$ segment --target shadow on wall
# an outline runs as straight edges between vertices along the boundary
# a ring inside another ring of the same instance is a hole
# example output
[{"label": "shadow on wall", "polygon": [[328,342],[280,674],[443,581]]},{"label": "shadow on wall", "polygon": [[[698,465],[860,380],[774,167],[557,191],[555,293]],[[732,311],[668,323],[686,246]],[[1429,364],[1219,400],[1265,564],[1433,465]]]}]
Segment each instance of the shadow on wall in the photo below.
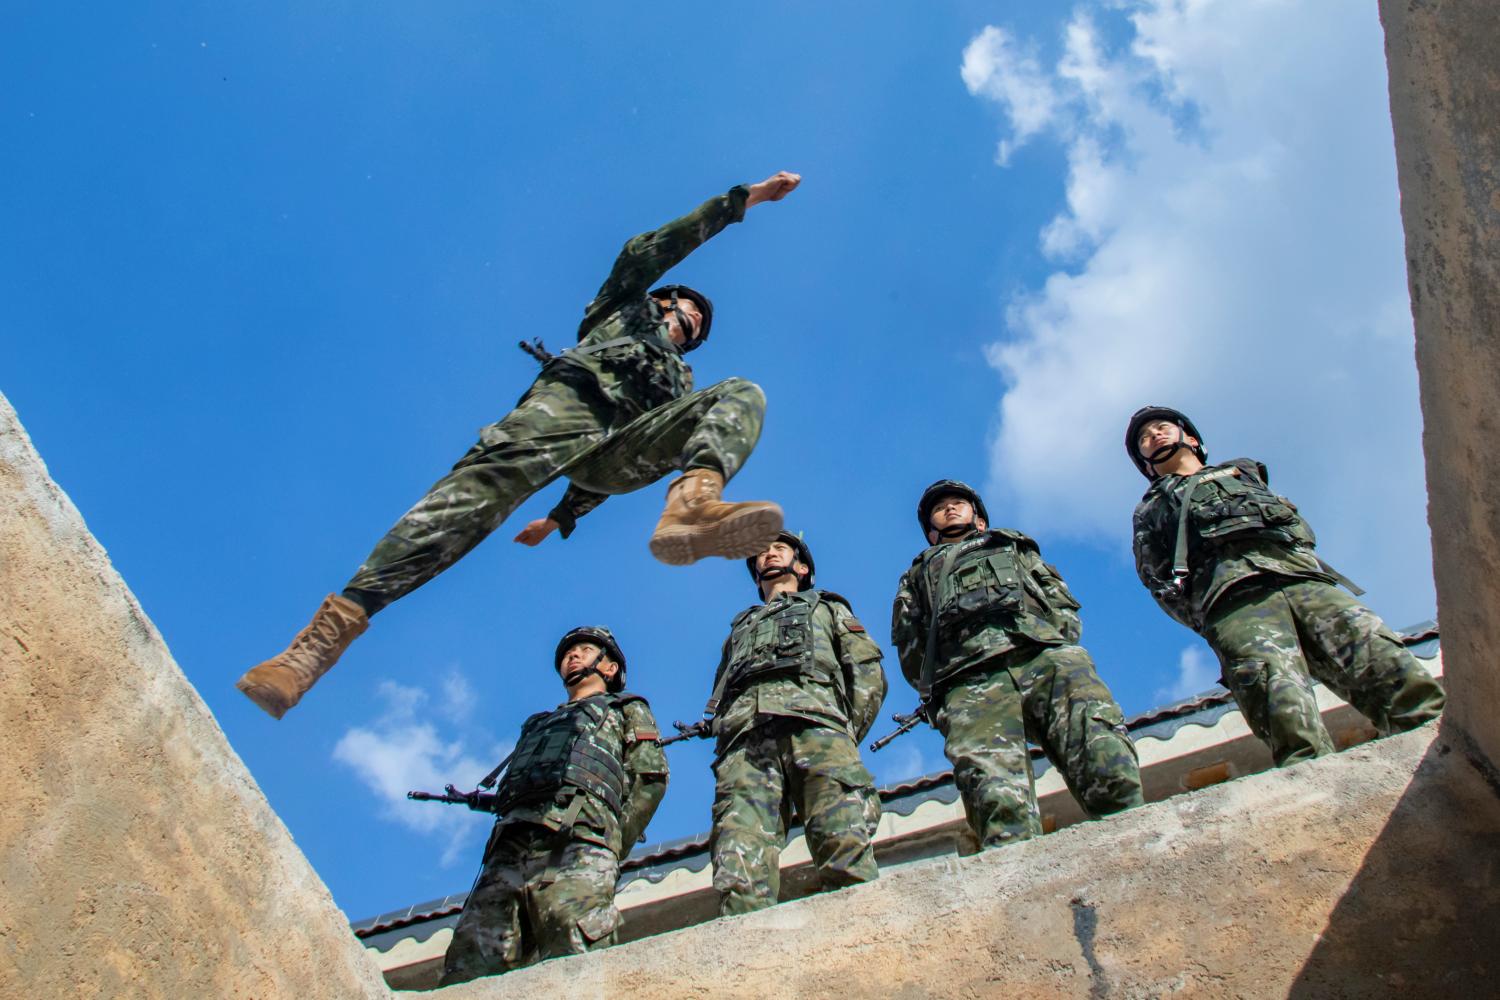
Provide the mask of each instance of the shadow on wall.
[{"label": "shadow on wall", "polygon": [[[1338,904],[1288,994],[1295,1000],[1325,1000],[1330,997],[1408,994],[1412,996],[1475,996],[1474,985],[1500,977],[1500,799],[1454,744],[1452,731],[1445,728],[1431,745],[1414,778]],[[1338,816],[1329,816],[1329,837],[1339,837]]]}]

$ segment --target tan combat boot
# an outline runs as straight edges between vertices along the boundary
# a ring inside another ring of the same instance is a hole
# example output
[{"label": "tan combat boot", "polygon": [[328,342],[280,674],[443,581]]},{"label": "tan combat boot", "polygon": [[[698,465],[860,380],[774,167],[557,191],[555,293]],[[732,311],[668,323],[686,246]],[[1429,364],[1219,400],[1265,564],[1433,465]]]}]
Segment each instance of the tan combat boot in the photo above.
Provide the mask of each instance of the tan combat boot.
[{"label": "tan combat boot", "polygon": [[368,620],[363,608],[342,596],[329,594],[325,599],[308,626],[299,632],[285,651],[251,669],[236,684],[237,688],[268,713],[279,719],[333,666],[352,641],[368,628]]},{"label": "tan combat boot", "polygon": [[747,558],[763,551],[777,536],[783,525],[782,509],[772,502],[727,503],[720,500],[725,478],[718,472],[702,468],[689,470],[669,486],[665,508],[649,544],[653,554],[659,561],[672,565],[686,565],[708,556]]}]

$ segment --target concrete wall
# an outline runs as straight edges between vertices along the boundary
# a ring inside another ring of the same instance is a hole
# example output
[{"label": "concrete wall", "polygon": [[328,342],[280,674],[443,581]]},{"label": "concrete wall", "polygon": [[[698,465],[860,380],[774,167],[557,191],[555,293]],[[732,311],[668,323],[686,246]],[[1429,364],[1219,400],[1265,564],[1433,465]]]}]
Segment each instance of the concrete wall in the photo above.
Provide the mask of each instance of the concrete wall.
[{"label": "concrete wall", "polygon": [[1500,43],[1500,5],[1492,0],[1381,0],[1412,306],[1416,332],[1436,587],[1450,698],[1447,721],[1463,730],[1473,749],[1494,767],[1500,760],[1500,535],[1500,346]]},{"label": "concrete wall", "polygon": [[72,504],[50,479],[7,401],[0,396],[0,730],[5,740],[0,762],[0,997],[347,998],[389,996],[380,974],[348,931],[347,921],[262,795]]},{"label": "concrete wall", "polygon": [[587,955],[551,961],[514,973],[436,991],[443,1000],[490,1000],[539,996],[656,1000],[664,997],[723,998],[1126,997],[1247,997],[1490,996],[1500,966],[1500,802],[1462,753],[1450,753],[1431,727],[1289,769],[1264,773],[975,857],[923,862],[886,872],[879,881]]}]

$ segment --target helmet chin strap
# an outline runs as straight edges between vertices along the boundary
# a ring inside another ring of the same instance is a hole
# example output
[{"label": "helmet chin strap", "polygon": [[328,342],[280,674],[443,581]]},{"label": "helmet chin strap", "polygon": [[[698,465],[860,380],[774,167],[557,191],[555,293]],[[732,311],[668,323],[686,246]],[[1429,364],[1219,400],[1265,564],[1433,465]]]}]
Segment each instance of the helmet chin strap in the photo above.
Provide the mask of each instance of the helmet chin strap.
[{"label": "helmet chin strap", "polygon": [[603,660],[605,652],[602,648],[586,665],[564,676],[563,680],[566,687],[570,689],[590,675],[597,675],[608,683],[608,679],[598,668],[599,663]]},{"label": "helmet chin strap", "polygon": [[968,522],[952,524],[942,528],[935,529],[940,538],[951,540],[962,536],[969,533],[976,526],[972,520]]},{"label": "helmet chin strap", "polygon": [[1187,445],[1180,437],[1178,440],[1162,446],[1145,458],[1148,465],[1154,466],[1166,461],[1179,450]]},{"label": "helmet chin strap", "polygon": [[680,308],[678,291],[674,289],[671,294],[669,310],[676,316],[684,342],[681,348],[685,351],[690,348],[696,341],[695,330],[688,317]]}]

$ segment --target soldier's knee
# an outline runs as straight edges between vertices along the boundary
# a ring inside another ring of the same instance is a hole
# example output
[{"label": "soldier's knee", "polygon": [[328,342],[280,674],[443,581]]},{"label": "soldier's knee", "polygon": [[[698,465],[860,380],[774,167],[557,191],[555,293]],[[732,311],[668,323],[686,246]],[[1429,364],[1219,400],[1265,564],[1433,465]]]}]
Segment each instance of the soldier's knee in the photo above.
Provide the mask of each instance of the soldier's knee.
[{"label": "soldier's knee", "polygon": [[755,383],[741,377],[732,377],[721,382],[715,387],[723,397],[735,399],[745,404],[761,410],[765,409],[766,397],[763,390]]}]

